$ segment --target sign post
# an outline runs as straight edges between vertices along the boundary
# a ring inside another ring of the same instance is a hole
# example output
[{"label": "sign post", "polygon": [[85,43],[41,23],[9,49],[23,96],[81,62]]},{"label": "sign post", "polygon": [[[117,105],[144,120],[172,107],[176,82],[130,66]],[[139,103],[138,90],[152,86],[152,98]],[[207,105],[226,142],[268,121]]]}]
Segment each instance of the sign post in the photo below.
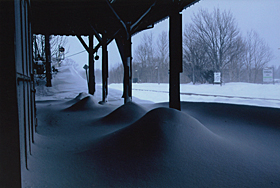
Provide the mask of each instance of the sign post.
[{"label": "sign post", "polygon": [[263,83],[273,83],[274,85],[274,77],[273,72],[274,72],[272,67],[266,67],[268,68],[264,68],[263,71]]},{"label": "sign post", "polygon": [[89,84],[88,74],[87,69],[88,71],[89,67],[86,63],[83,67],[85,69],[86,73],[87,83]]},{"label": "sign post", "polygon": [[214,72],[214,84],[221,84],[222,83],[221,80],[221,72]]}]

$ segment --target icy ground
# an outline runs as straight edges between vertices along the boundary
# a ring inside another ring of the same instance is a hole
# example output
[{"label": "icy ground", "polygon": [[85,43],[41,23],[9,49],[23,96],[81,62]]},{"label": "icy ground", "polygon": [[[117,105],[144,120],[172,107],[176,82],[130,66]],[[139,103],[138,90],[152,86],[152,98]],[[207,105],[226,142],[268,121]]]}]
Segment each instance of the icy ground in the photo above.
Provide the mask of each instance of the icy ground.
[{"label": "icy ground", "polygon": [[[226,88],[231,85],[215,86],[211,85],[201,86],[186,85],[188,89],[181,92],[194,92],[205,95],[185,95],[190,98],[194,98],[204,102],[182,102],[182,112],[168,108],[168,103],[153,103],[145,100],[156,101],[162,101],[162,96],[166,96],[166,85],[151,84],[149,89],[158,91],[144,91],[143,84],[134,84],[134,94],[141,99],[134,98],[134,102],[122,106],[121,91],[117,90],[120,85],[110,85],[108,101],[104,106],[97,103],[101,99],[100,86],[98,86],[96,95],[92,96],[81,92],[86,91],[86,82],[79,73],[71,67],[61,67],[58,74],[53,78],[53,88],[38,87],[36,99],[38,124],[35,136],[35,142],[32,146],[32,155],[28,156],[28,170],[22,168],[22,181],[23,187],[118,187],[280,187],[280,109],[274,108],[216,103],[209,103],[219,99],[227,101],[242,100],[247,102],[254,101],[254,105],[264,105],[259,103],[261,99],[238,98],[231,98],[218,96],[210,98],[203,92],[203,87],[214,88],[212,92]],[[228,90],[216,95],[239,96],[245,90],[241,89],[240,93]],[[193,87],[201,90],[189,90]],[[246,97],[254,98],[250,94]],[[272,99],[271,103],[278,103]],[[276,96],[270,95],[270,99]],[[205,93],[209,91],[204,88]],[[158,92],[161,86],[163,89]],[[265,96],[256,96],[260,98]]]}]

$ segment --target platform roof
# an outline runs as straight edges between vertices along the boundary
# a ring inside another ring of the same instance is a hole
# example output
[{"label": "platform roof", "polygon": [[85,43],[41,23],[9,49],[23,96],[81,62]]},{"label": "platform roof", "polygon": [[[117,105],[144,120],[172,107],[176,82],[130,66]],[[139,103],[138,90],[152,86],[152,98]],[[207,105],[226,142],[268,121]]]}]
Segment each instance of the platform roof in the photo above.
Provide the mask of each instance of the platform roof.
[{"label": "platform roof", "polygon": [[[94,30],[100,33],[107,32],[109,36],[114,36],[114,34],[120,30],[124,29],[124,24],[131,23],[131,33],[132,35],[157,23],[167,18],[169,15],[171,9],[174,5],[174,0],[75,0],[31,0],[31,7],[32,13],[31,17],[32,29],[33,34],[69,35],[90,35],[95,34]],[[176,10],[181,11],[199,0],[177,0]]]}]

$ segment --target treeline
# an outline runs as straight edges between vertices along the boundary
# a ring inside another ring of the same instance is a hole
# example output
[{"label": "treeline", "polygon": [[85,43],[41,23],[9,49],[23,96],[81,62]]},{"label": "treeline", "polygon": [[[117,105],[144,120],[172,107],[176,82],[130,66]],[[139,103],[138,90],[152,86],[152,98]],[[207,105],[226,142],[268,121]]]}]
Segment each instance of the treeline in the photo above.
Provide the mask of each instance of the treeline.
[{"label": "treeline", "polygon": [[[160,81],[161,82],[168,82],[169,56],[169,46],[168,35],[166,31],[162,31],[156,38],[152,32],[145,33],[141,39],[141,43],[138,45],[134,51],[134,54],[132,62],[132,71],[134,83],[135,82],[151,83]],[[109,83],[121,83],[123,80],[123,67],[124,66],[120,65],[111,69],[109,73]]]},{"label": "treeline", "polygon": [[[213,83],[213,72],[221,72],[223,82],[239,82],[262,83],[262,71],[273,58],[272,51],[262,38],[253,30],[250,31],[243,37],[234,18],[230,11],[220,11],[220,9],[215,9],[211,12],[201,9],[198,13],[193,15],[190,23],[186,24],[183,39],[183,63],[184,71],[181,75],[181,82],[206,83]],[[133,77],[135,82],[168,82],[169,58],[169,44],[167,31],[164,31],[156,37],[152,32],[144,34],[139,45],[134,49],[133,66]],[[123,72],[122,65],[110,70],[110,82],[122,82],[123,78]]]}]

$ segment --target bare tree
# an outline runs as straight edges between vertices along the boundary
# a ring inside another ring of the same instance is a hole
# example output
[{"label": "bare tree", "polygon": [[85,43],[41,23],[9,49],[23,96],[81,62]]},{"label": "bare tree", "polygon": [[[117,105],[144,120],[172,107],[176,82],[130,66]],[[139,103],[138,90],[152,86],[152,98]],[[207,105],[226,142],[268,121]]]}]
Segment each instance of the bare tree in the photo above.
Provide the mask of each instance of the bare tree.
[{"label": "bare tree", "polygon": [[166,62],[168,58],[169,48],[169,43],[168,38],[167,31],[163,31],[158,35],[157,40],[157,53],[156,53],[158,57],[163,61],[161,62]]},{"label": "bare tree", "polygon": [[[140,80],[144,81],[145,82],[147,81],[145,80],[144,79],[145,70],[147,69],[148,50],[145,44],[141,44],[139,45],[138,45],[134,53],[135,54],[133,62],[136,63],[139,68],[138,67],[139,80]],[[142,80],[142,77],[143,79],[144,80]]]},{"label": "bare tree", "polygon": [[245,54],[246,52],[245,59],[245,65],[248,77],[248,80],[246,81],[250,82],[252,81],[253,59],[255,52],[253,41],[253,33],[252,31],[247,33],[246,41],[246,45]]},{"label": "bare tree", "polygon": [[112,68],[109,72],[109,83],[122,83],[123,81],[123,66],[120,62],[118,65]]},{"label": "bare tree", "polygon": [[[42,59],[41,60],[45,58],[45,36],[43,35],[34,35],[33,40],[34,38],[33,49],[33,55],[35,59],[40,58],[38,59]],[[67,43],[67,38],[64,36],[52,36],[54,35],[50,36],[50,40],[51,54],[52,59],[56,58],[57,54],[58,54],[60,46],[61,47],[65,47],[65,46]]]},{"label": "bare tree", "polygon": [[[52,58],[56,58],[59,52],[59,48],[63,47],[64,48],[67,43],[67,39],[66,36],[51,36],[50,42],[51,50],[51,54]],[[66,53],[67,53],[67,51],[63,52]]]},{"label": "bare tree", "polygon": [[280,64],[277,69],[276,67],[274,68],[275,72],[275,78],[280,79]]},{"label": "bare tree", "polygon": [[[185,50],[189,52],[189,58],[193,58],[198,55],[192,53],[198,53],[197,51],[205,57],[205,52],[209,61],[205,63],[210,63],[212,71],[216,71],[223,72],[227,65],[232,62],[236,55],[240,41],[240,34],[235,20],[232,15],[229,11],[225,11],[221,12],[219,8],[215,8],[211,14],[206,10],[201,9],[199,12],[192,17],[192,23],[186,27],[185,44],[189,42],[189,46],[184,45],[189,49]],[[201,62],[194,62],[197,63],[201,66]]]},{"label": "bare tree", "polygon": [[243,72],[244,63],[245,53],[245,45],[244,40],[240,37],[238,37],[235,44],[231,50],[231,56],[232,58],[229,63],[226,67],[228,71],[229,75],[229,80],[230,82],[239,81],[237,82],[241,81],[241,75]]},{"label": "bare tree", "polygon": [[166,31],[162,31],[158,36],[157,38],[156,47],[157,47],[156,50],[157,66],[158,82],[167,82],[168,80],[168,65],[169,49],[169,45],[168,36]]},{"label": "bare tree", "polygon": [[148,50],[148,63],[149,65],[153,64],[154,58],[154,36],[153,32],[149,32],[148,34],[144,34],[143,38],[145,42],[146,45],[147,43],[147,46],[146,46]]},{"label": "bare tree", "polygon": [[247,33],[246,41],[245,58],[245,66],[247,71],[248,77],[248,82],[252,82],[256,83],[257,79],[257,77],[260,73],[263,68],[268,64],[268,62],[272,60],[273,56],[272,52],[268,45],[259,36],[255,31],[251,30],[251,31]]},{"label": "bare tree", "polygon": [[139,71],[138,69],[139,79],[140,80],[144,82],[151,82],[152,80],[153,74],[155,74],[155,70],[154,70],[156,66],[155,65],[154,50],[153,37],[153,33],[151,32],[147,33],[149,34],[145,33],[142,37],[141,40],[141,44],[137,46],[135,52],[134,50],[134,55],[135,59],[134,63],[136,62],[141,65],[137,67],[141,68],[140,69]]},{"label": "bare tree", "polygon": [[204,72],[211,69],[209,59],[207,53],[208,49],[206,44],[200,40],[200,38],[194,30],[194,25],[192,24],[188,24],[187,26],[186,24],[186,29],[184,32],[184,39],[183,43],[184,47],[183,51],[184,63],[184,70],[186,73],[191,79],[194,85],[197,81],[203,82],[202,78],[203,72]]}]

